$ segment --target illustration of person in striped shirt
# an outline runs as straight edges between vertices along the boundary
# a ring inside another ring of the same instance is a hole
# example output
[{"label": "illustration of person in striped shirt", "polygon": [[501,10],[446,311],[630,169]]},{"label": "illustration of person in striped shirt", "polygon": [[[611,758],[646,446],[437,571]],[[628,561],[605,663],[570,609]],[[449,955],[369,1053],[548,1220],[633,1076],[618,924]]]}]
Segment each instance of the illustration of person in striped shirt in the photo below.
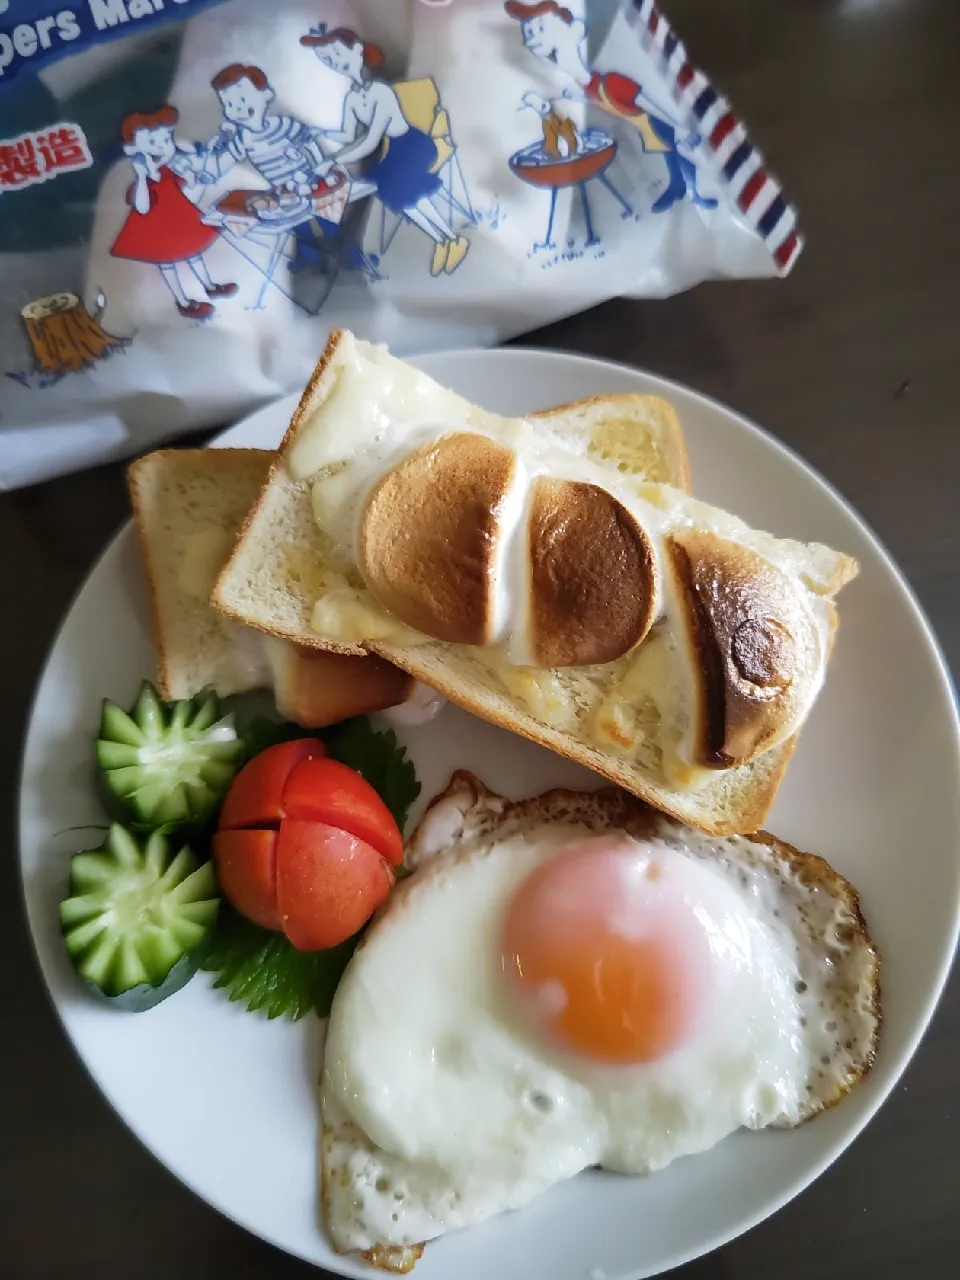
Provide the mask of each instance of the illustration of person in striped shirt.
[{"label": "illustration of person in striped shirt", "polygon": [[[261,67],[236,63],[224,67],[210,82],[220,101],[223,123],[218,134],[202,147],[209,173],[218,179],[236,163],[245,161],[256,170],[276,193],[290,193],[307,199],[329,166],[325,161],[321,141],[324,131],[271,108],[276,94]],[[292,272],[324,265],[323,240],[333,240],[341,228],[319,214],[307,217],[293,227],[296,255],[289,265]],[[349,242],[341,251],[343,266],[363,270],[364,261],[356,245]],[[348,200],[358,200],[374,191],[373,186],[353,182]]]},{"label": "illustration of person in striped shirt", "polygon": [[246,160],[276,192],[292,192],[305,197],[310,194],[317,169],[324,159],[319,142],[321,131],[311,127],[291,116],[271,111],[275,93],[262,69],[251,65],[231,64],[220,71],[211,82],[220,102],[224,122],[217,135],[206,144],[205,152],[213,161],[218,178],[234,163]]},{"label": "illustration of person in striped shirt", "polygon": [[586,59],[586,32],[584,23],[556,0],[537,0],[533,4],[519,0],[506,0],[504,7],[506,14],[520,22],[523,45],[534,57],[566,76],[572,83],[572,88],[564,90],[562,96],[591,102],[636,129],[644,151],[662,154],[667,170],[668,186],[652,205],[653,213],[664,212],[688,196],[694,204],[708,209],[717,207],[717,200],[700,194],[697,183],[697,168],[692,154],[701,141],[697,132],[684,126],[664,107],[653,99],[646,88],[630,77],[615,71],[599,72],[590,69]]}]

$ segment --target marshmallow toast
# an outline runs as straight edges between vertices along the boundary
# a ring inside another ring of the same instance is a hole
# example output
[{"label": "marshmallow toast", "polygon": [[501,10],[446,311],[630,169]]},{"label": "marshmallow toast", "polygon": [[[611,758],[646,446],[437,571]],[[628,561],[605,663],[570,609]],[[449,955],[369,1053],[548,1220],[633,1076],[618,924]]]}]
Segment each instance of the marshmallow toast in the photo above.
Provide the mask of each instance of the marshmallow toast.
[{"label": "marshmallow toast", "polygon": [[187,699],[209,686],[224,696],[272,686],[280,712],[305,727],[320,727],[350,716],[391,707],[409,697],[414,683],[407,674],[377,656],[350,657],[289,644],[228,621],[209,606],[209,593],[266,478],[275,454],[255,449],[158,450],[135,461],[128,470],[128,484],[149,586],[154,640],[158,658],[157,687],[166,699]]},{"label": "marshmallow toast", "polygon": [[704,831],[721,834],[756,830],[768,811],[806,714],[822,685],[837,620],[831,596],[857,572],[855,561],[826,547],[775,538],[690,497],[679,423],[657,397],[614,397],[514,420],[486,412],[371,345],[335,332],[281,443],[279,456],[212,595],[213,604],[227,616],[285,639],[346,654],[379,653],[466,709],[591,768],[652,805]]}]

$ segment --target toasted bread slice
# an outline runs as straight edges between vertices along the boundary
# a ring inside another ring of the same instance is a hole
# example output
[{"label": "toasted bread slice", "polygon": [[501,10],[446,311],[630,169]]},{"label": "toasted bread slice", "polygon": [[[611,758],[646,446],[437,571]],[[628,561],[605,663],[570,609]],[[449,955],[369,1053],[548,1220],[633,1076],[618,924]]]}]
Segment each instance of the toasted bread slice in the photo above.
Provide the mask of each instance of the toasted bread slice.
[{"label": "toasted bread slice", "polygon": [[[648,687],[636,692],[625,723],[609,714],[609,690],[634,678],[632,654],[594,665],[539,668],[498,663],[494,650],[419,637],[416,643],[392,629],[359,631],[362,640],[319,622],[313,608],[338,575],[335,545],[315,520],[312,479],[351,447],[350,425],[367,430],[381,409],[362,373],[369,348],[348,334],[335,333],[297,409],[268,480],[212,596],[213,602],[225,615],[288,640],[344,653],[377,652],[466,709],[581,763],[684,822],[713,833],[749,832],[763,823],[795,743],[794,734],[773,741],[752,761],[679,776],[661,740],[661,705]],[[829,548],[774,538],[686,496],[677,486],[645,485],[651,476],[637,465],[686,482],[686,464],[672,416],[658,408],[650,438],[659,441],[657,449],[629,453],[630,435],[622,425],[629,416],[627,398],[615,397],[610,404],[617,430],[605,433],[602,400],[554,410],[538,419],[537,428],[586,460],[598,431],[606,441],[605,454],[592,460],[633,485],[653,489],[650,500],[670,507],[682,502],[684,522],[734,540],[788,568],[795,588],[808,594],[819,619],[822,661],[826,663],[836,619],[829,597],[857,572],[855,561]],[[394,361],[387,367],[399,385],[407,378],[426,396],[433,419],[482,430],[487,414]],[[335,444],[307,431],[313,417],[347,386],[360,399],[343,418]],[[347,595],[365,586],[354,566]],[[646,403],[632,406],[639,420],[649,421]],[[294,478],[306,455],[311,458],[305,479]],[[603,639],[603,617],[594,621],[593,640]],[[630,618],[635,635],[643,630],[644,619]],[[409,512],[403,528],[418,527]],[[636,651],[642,654],[652,644],[652,636]],[[625,571],[628,557],[621,556],[617,568]]]},{"label": "toasted bread slice", "polygon": [[231,625],[209,607],[209,586],[230,554],[236,536],[263,483],[273,457],[269,451],[246,449],[214,450],[170,450],[155,451],[135,461],[128,469],[127,480],[150,592],[154,636],[158,658],[158,688],[166,699],[192,698],[201,688],[212,687],[224,697],[268,683],[260,636]]},{"label": "toasted bread slice", "polygon": [[209,594],[249,510],[264,483],[275,455],[269,451],[246,449],[161,450],[140,458],[128,469],[128,483],[150,590],[153,631],[158,657],[157,687],[166,699],[190,698],[207,686],[224,696],[262,687],[273,687],[280,712],[306,727],[320,727],[355,715],[391,707],[407,699],[414,683],[407,674],[375,655],[349,657],[285,643],[227,620],[210,607]]},{"label": "toasted bread slice", "polygon": [[[711,837],[687,828],[613,787],[585,793],[561,789],[516,802],[491,792],[471,773],[457,770],[447,788],[434,799],[408,842],[405,863],[416,873],[403,880],[380,911],[357,950],[360,964],[365,946],[376,945],[377,931],[408,911],[416,914],[419,898],[457,873],[457,868],[481,860],[517,837],[536,837],[553,827],[571,827],[571,836],[622,832],[637,840],[658,841],[716,866],[745,886],[753,873],[779,886],[778,922],[797,938],[798,994],[811,1035],[822,1035],[819,1053],[811,1053],[810,1076],[798,1114],[774,1118],[774,1128],[803,1122],[841,1102],[868,1073],[874,1063],[882,1023],[881,960],[862,913],[856,889],[819,856],[803,852],[765,832],[734,838]],[[346,1110],[339,1096],[324,1083],[321,1087],[322,1120],[321,1199],[328,1232],[337,1250],[363,1249],[368,1260],[387,1269],[408,1270],[418,1259],[423,1244],[371,1239],[371,1224],[389,1223],[392,1188],[409,1181],[416,1189],[417,1168],[380,1150]],[[510,1187],[499,1186],[491,1205],[453,1206],[454,1221],[431,1213],[430,1191],[437,1185],[435,1170],[422,1198],[412,1197],[417,1213],[408,1216],[409,1227],[421,1241],[482,1219],[486,1208],[520,1207],[510,1200]],[[824,956],[829,956],[829,1016],[822,1009]]]},{"label": "toasted bread slice", "polygon": [[690,488],[690,469],[679,418],[669,401],[653,394],[617,393],[566,404],[534,413],[532,417],[556,429],[567,442],[578,441],[586,457],[654,483],[667,485],[688,492]]},{"label": "toasted bread slice", "polygon": [[[213,604],[226,615],[294,641],[316,646],[319,640],[310,623],[314,602],[323,593],[329,568],[329,552],[314,521],[309,485],[292,479],[282,459],[289,455],[301,423],[325,400],[335,385],[341,348],[348,335],[335,332],[304,393],[258,501],[242,531],[243,555],[231,559],[214,590]],[[639,478],[687,492],[690,484],[690,469],[679,419],[671,405],[660,396],[621,393],[568,403],[530,415],[578,447],[584,455]],[[327,645],[332,651],[361,654],[364,646],[348,643]]]}]

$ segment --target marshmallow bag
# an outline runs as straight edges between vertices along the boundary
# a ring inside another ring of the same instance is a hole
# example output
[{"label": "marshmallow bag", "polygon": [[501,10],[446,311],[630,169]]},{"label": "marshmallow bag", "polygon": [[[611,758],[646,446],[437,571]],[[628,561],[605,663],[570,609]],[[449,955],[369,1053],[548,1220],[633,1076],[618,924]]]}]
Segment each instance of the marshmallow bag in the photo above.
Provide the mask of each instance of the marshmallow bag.
[{"label": "marshmallow bag", "polygon": [[490,345],[617,295],[661,298],[709,278],[777,276],[789,271],[801,248],[795,215],[726,102],[688,59],[682,43],[650,0],[135,0],[7,0],[0,15],[0,249],[4,286],[0,309],[0,487],[15,487],[104,459],[131,455],[187,429],[217,426],[305,383],[331,328],[344,325],[405,355],[444,347]]}]

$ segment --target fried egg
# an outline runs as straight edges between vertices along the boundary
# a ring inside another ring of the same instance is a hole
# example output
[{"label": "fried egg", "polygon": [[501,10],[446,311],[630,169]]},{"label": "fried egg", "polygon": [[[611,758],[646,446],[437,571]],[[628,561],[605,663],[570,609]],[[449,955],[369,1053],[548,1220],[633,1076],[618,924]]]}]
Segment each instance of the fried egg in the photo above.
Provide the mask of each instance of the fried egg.
[{"label": "fried egg", "polygon": [[594,1165],[628,1174],[646,1174],[709,1148],[738,1128],[791,1127],[840,1099],[872,1063],[879,1026],[879,962],[851,887],[820,860],[767,837],[710,838],[667,819],[617,791],[559,792],[515,805],[494,796],[468,775],[456,775],[448,793],[431,809],[409,848],[416,872],[396,890],[343,975],[328,1026],[322,1087],[324,1209],[334,1247],[412,1259],[411,1246],[523,1205],[555,1183]]}]

